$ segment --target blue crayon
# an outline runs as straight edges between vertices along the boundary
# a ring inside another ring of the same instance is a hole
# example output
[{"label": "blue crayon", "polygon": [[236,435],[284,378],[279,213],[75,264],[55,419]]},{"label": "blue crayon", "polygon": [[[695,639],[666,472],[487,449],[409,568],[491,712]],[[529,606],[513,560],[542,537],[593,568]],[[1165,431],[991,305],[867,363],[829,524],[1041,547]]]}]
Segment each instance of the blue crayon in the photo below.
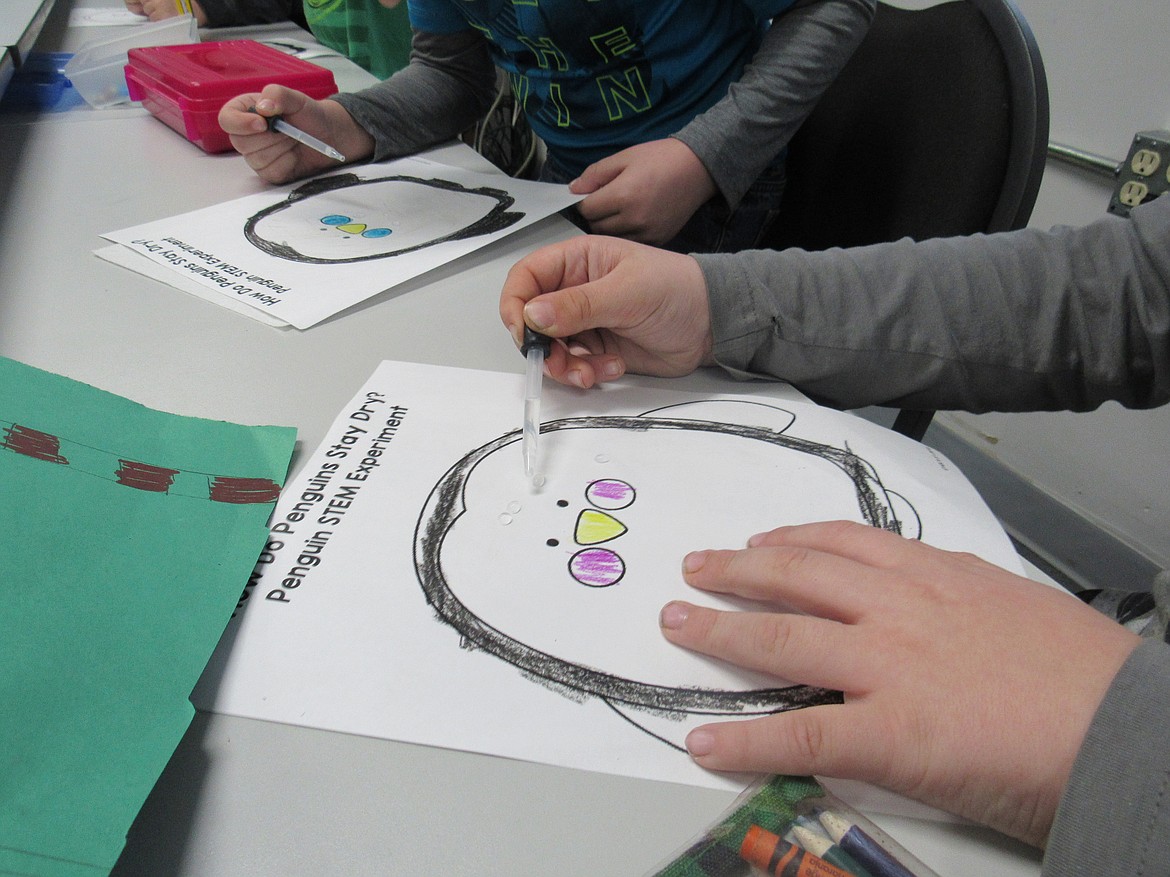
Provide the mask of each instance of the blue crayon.
[{"label": "blue crayon", "polygon": [[833,842],[842,848],[875,877],[915,877],[912,873],[875,840],[856,825],[841,816],[827,811],[818,814],[818,819]]},{"label": "blue crayon", "polygon": [[799,817],[796,824],[790,829],[796,843],[802,848],[856,877],[872,877],[869,873],[850,855],[827,836],[811,821],[806,824],[802,824],[804,817]]}]

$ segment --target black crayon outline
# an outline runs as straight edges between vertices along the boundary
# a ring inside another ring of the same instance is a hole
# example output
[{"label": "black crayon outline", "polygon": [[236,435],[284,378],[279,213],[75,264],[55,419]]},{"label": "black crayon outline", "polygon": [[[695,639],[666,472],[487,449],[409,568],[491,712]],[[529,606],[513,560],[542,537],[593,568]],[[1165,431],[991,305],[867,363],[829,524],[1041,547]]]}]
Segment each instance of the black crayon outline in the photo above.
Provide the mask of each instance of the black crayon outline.
[{"label": "black crayon outline", "polygon": [[[716,690],[702,687],[674,688],[632,680],[570,662],[521,643],[481,619],[465,607],[445,582],[441,557],[446,534],[466,510],[462,492],[474,469],[491,454],[521,439],[521,430],[515,430],[478,447],[449,468],[428,496],[414,529],[414,555],[416,574],[427,601],[440,621],[455,629],[464,646],[482,649],[527,674],[605,701],[656,712],[752,715],[775,713],[814,705],[843,703],[842,692],[804,685],[741,691]],[[878,497],[890,497],[872,465],[852,452],[808,440],[794,438],[770,429],[691,419],[593,416],[549,421],[541,425],[541,434],[567,429],[623,429],[627,430],[674,429],[720,433],[767,442],[826,460],[839,468],[853,481],[862,518],[872,526],[900,533],[903,525],[889,504]],[[916,517],[914,507],[898,495]]]},{"label": "black crayon outline", "polygon": [[[364,178],[352,173],[343,173],[311,180],[294,189],[285,199],[263,209],[245,220],[244,234],[249,243],[272,257],[308,264],[350,264],[400,256],[442,243],[496,233],[515,224],[527,214],[507,211],[515,202],[514,197],[504,190],[488,187],[469,188],[455,182],[439,179],[427,179],[404,175]],[[383,253],[339,259],[324,258],[305,255],[286,244],[279,244],[260,237],[254,229],[260,221],[294,204],[313,196],[356,186],[383,182],[408,182],[456,192],[495,198],[498,203],[487,214],[470,225],[442,237],[399,250]]]}]

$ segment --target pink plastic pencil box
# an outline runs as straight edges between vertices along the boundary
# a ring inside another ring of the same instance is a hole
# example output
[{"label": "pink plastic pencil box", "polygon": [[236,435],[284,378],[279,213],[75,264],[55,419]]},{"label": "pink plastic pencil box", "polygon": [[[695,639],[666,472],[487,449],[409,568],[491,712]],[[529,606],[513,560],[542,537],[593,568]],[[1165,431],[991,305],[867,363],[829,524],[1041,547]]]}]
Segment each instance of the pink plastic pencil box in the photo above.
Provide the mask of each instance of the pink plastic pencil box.
[{"label": "pink plastic pencil box", "polygon": [[234,40],[129,49],[125,73],[130,100],[139,101],[157,118],[210,154],[232,149],[228,136],[218,125],[218,111],[230,99],[246,92],[258,92],[267,84],[280,84],[300,91],[314,98],[324,98],[338,91],[331,71],[252,40]]}]

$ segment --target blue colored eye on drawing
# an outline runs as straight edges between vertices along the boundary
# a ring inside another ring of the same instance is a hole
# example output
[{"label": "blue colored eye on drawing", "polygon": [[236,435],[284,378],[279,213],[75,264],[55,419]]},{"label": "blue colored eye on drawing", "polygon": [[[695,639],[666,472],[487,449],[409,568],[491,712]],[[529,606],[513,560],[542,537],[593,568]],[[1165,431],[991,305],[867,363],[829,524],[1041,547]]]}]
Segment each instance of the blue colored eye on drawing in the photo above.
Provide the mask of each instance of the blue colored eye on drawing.
[{"label": "blue colored eye on drawing", "polygon": [[387,228],[365,228],[363,224],[354,222],[351,217],[340,214],[331,214],[321,218],[322,225],[340,227],[341,231],[360,234],[361,237],[369,239],[377,239],[386,237],[392,234],[392,230]]}]

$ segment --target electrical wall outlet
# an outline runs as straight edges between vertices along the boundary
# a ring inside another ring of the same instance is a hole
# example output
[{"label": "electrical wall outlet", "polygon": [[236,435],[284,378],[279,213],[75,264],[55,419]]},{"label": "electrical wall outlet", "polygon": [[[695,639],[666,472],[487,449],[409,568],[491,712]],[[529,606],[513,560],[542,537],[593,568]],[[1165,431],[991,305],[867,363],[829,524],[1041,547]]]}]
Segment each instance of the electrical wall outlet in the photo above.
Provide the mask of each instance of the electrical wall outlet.
[{"label": "electrical wall outlet", "polygon": [[1170,131],[1146,131],[1135,134],[1127,159],[1117,168],[1116,181],[1108,212],[1127,217],[1131,209],[1170,191]]}]

